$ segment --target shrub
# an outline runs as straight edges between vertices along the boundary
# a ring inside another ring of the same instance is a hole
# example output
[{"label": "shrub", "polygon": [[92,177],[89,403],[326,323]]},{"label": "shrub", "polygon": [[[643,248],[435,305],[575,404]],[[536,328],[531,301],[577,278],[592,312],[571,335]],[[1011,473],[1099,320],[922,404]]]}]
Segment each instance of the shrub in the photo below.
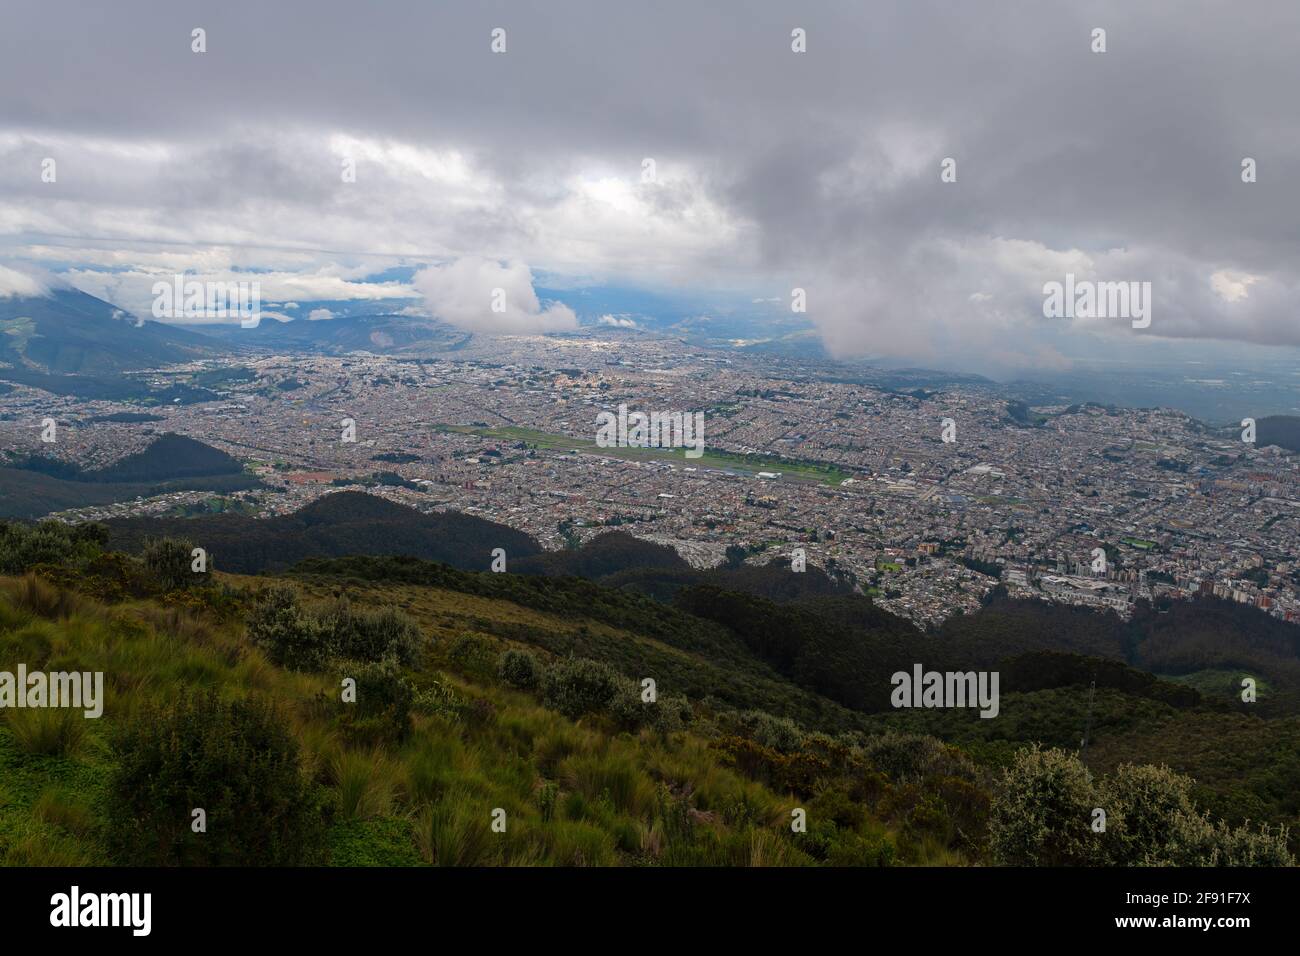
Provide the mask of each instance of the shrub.
[{"label": "shrub", "polygon": [[457,637],[450,647],[448,657],[459,671],[476,679],[490,680],[498,668],[498,660],[493,643],[480,636],[466,633]]},{"label": "shrub", "polygon": [[107,527],[97,523],[71,525],[48,519],[32,526],[14,522],[0,522],[0,573],[12,575],[20,574],[39,564],[59,566],[79,566],[99,555],[107,543]]},{"label": "shrub", "polygon": [[1100,852],[1099,837],[1091,828],[1093,808],[1101,805],[1091,774],[1076,756],[1057,749],[1042,750],[1035,745],[1017,752],[1013,764],[1004,771],[991,808],[990,830],[991,848],[996,862],[1008,865],[1037,865],[1054,866],[1087,865],[1098,861]]},{"label": "shrub", "polygon": [[210,566],[201,572],[194,570],[193,543],[184,539],[164,538],[160,539],[150,538],[144,544],[142,560],[147,573],[161,591],[166,592],[207,584],[212,580]]},{"label": "shrub", "polygon": [[608,706],[610,714],[621,729],[635,731],[648,727],[662,733],[666,733],[681,730],[691,712],[689,704],[683,696],[659,697],[655,702],[647,702],[642,699],[642,687],[637,681],[630,679],[621,679],[617,690]]},{"label": "shrub", "polygon": [[609,665],[589,659],[577,658],[557,662],[547,669],[542,683],[544,705],[572,719],[607,709],[617,693],[623,678]]},{"label": "shrub", "polygon": [[[126,865],[295,865],[318,862],[324,852],[321,792],[308,784],[300,772],[297,745],[286,730],[284,720],[265,704],[254,701],[224,701],[212,693],[182,697],[163,708],[149,705],[114,736],[113,747],[117,765],[110,782],[107,803],[108,835],[115,860]],[[194,808],[206,810],[207,832],[195,833],[192,828]]]},{"label": "shrub", "polygon": [[247,632],[253,642],[264,649],[274,664],[293,670],[322,670],[329,659],[331,647],[328,634],[313,617],[306,613],[299,603],[297,593],[293,588],[283,585],[275,585],[260,593],[247,621]]},{"label": "shrub", "polygon": [[906,782],[936,777],[954,776],[969,780],[976,780],[977,773],[974,765],[966,755],[932,736],[892,731],[867,738],[863,746],[863,755],[875,768],[895,781]]},{"label": "shrub", "polygon": [[394,659],[389,658],[379,662],[366,662],[347,675],[356,680],[356,703],[344,703],[344,725],[353,737],[375,741],[389,739],[404,740],[410,730],[410,713],[415,700],[415,690]]},{"label": "shrub", "polygon": [[1174,820],[1169,858],[1159,862],[1177,866],[1265,866],[1294,867],[1297,861],[1288,848],[1289,831],[1284,825],[1275,829],[1264,823],[1257,832],[1246,825],[1234,829],[1221,820],[1216,825],[1201,813],[1179,813]]},{"label": "shrub", "polygon": [[536,688],[540,682],[541,669],[534,655],[526,651],[510,649],[501,654],[498,667],[498,673],[503,682],[512,687],[519,689],[531,690]]},{"label": "shrub", "polygon": [[1102,782],[1098,806],[1107,812],[1107,833],[1104,843],[1109,863],[1123,866],[1159,864],[1167,862],[1176,851],[1178,817],[1195,817],[1197,812],[1191,797],[1192,780],[1165,767],[1145,766],[1126,764],[1120,766]]},{"label": "shrub", "polygon": [[341,656],[356,660],[377,662],[390,656],[404,665],[411,666],[417,662],[420,648],[421,633],[416,621],[391,605],[374,610],[353,608],[347,599],[343,598],[328,606],[317,618],[333,651]]},{"label": "shrub", "polygon": [[620,678],[617,688],[608,705],[610,715],[621,729],[635,731],[652,724],[658,704],[643,701],[640,685],[632,679]]},{"label": "shrub", "polygon": [[459,721],[464,715],[467,704],[463,697],[456,692],[454,688],[442,681],[434,681],[430,686],[419,691],[416,696],[413,705],[414,709],[423,714],[439,717],[450,722]]},{"label": "shrub", "polygon": [[801,749],[805,737],[803,729],[791,719],[772,715],[764,711],[750,710],[725,715],[723,723],[733,734],[750,739],[763,747],[783,753],[790,753]]}]

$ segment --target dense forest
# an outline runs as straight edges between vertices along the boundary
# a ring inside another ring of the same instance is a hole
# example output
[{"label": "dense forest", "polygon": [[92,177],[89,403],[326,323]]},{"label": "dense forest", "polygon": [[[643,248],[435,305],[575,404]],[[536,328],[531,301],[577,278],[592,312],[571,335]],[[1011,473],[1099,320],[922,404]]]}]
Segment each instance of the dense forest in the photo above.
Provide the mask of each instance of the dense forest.
[{"label": "dense forest", "polygon": [[491,564],[493,548],[504,548],[510,556],[524,557],[541,553],[541,547],[526,534],[497,523],[459,513],[423,513],[363,492],[343,491],[324,496],[293,514],[261,519],[231,514],[185,518],[134,518],[109,521],[111,547],[138,552],[148,538],[180,534],[201,543],[221,570],[243,573],[282,569],[308,557],[359,554],[410,555],[444,562],[460,568],[486,569]]},{"label": "dense forest", "polygon": [[0,468],[0,518],[25,518],[73,508],[113,503],[178,491],[195,490],[226,492],[260,487],[255,477],[245,474],[241,462],[223,452],[187,437],[168,433],[157,437],[148,447],[103,469],[87,470],[62,459],[39,455],[13,457]]}]

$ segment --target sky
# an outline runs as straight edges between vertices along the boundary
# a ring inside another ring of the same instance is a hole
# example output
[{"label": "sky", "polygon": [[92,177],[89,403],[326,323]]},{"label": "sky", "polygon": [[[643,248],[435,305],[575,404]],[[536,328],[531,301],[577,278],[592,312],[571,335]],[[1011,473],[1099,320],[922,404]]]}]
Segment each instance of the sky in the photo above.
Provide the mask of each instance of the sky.
[{"label": "sky", "polygon": [[[1080,359],[1289,355],[1300,342],[1295,303],[1300,281],[1299,5],[1292,0],[1086,0],[688,3],[516,2],[68,2],[45,0],[0,11],[0,294],[17,294],[48,273],[125,308],[148,312],[153,282],[184,272],[219,281],[256,271],[266,301],[399,300],[454,324],[481,332],[563,331],[588,318],[536,289],[637,288],[681,302],[746,301],[785,311],[802,288],[809,321],[834,357],[879,357],[1001,376],[1070,367]],[[1083,281],[1150,283],[1150,326],[1135,329],[1127,318],[1046,318],[1043,287],[1070,274]],[[486,308],[495,288],[506,290],[504,312]],[[1243,159],[1254,159],[1256,182],[1242,182]],[[504,30],[505,52],[493,52],[493,30]],[[955,160],[955,182],[940,176],[945,159]],[[206,52],[194,53],[194,29],[203,29]]]}]

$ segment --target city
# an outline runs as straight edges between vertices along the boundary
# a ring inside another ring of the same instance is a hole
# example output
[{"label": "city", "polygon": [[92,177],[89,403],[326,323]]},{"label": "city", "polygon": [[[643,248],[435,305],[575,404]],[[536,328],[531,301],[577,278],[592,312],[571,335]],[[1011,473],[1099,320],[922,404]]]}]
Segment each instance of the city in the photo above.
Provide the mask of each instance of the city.
[{"label": "city", "polygon": [[[844,573],[883,607],[925,625],[974,608],[999,583],[1013,595],[1108,608],[1126,616],[1135,600],[1207,593],[1256,606],[1283,620],[1296,620],[1300,541],[1300,472],[1294,455],[1276,446],[1260,447],[1174,411],[1050,405],[1024,413],[976,389],[898,391],[840,382],[816,363],[700,349],[669,338],[592,332],[562,336],[520,336],[489,340],[452,356],[280,356],[248,359],[219,400],[152,409],[149,424],[102,421],[135,406],[67,399],[20,386],[0,399],[0,442],[17,451],[58,454],[84,466],[102,465],[140,449],[153,433],[176,431],[240,458],[267,487],[237,494],[242,508],[263,515],[288,513],[333,490],[369,483],[374,492],[423,510],[450,510],[491,518],[535,536],[547,549],[577,544],[613,526],[674,548],[695,567],[720,565],[730,544],[746,548],[748,563],[788,560],[802,548],[808,564]],[[621,404],[704,413],[706,452],[729,456],[692,461],[679,451],[595,447],[597,417]],[[179,491],[159,498],[69,511],[56,516],[69,521],[176,512],[212,496]],[[212,368],[210,363],[154,370],[146,376],[157,386]],[[54,449],[39,442],[39,422],[50,415],[66,425]],[[344,441],[340,422],[355,421],[355,442]]]}]

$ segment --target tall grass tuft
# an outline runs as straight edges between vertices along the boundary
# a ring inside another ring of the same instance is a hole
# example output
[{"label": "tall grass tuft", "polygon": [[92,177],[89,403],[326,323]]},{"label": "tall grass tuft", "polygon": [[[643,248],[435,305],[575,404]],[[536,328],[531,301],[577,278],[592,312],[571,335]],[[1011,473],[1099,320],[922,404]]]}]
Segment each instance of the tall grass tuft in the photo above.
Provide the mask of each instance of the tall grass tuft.
[{"label": "tall grass tuft", "polygon": [[496,857],[489,817],[486,813],[470,810],[482,802],[472,800],[467,793],[454,791],[447,793],[441,801],[426,808],[419,816],[416,829],[417,843],[425,861],[437,866],[473,866],[490,865]]},{"label": "tall grass tuft", "polygon": [[87,719],[81,711],[67,708],[24,708],[8,710],[7,723],[18,747],[26,753],[51,756],[72,757],[78,752],[87,734]]},{"label": "tall grass tuft", "polygon": [[33,805],[32,813],[35,818],[45,823],[62,828],[79,837],[85,837],[93,831],[95,824],[93,810],[84,796],[61,786],[51,786],[43,790]]},{"label": "tall grass tuft", "polygon": [[395,783],[394,768],[380,750],[367,751],[340,751],[332,760],[330,770],[337,792],[337,806],[339,818],[345,820],[365,820],[388,815],[392,809]]}]

